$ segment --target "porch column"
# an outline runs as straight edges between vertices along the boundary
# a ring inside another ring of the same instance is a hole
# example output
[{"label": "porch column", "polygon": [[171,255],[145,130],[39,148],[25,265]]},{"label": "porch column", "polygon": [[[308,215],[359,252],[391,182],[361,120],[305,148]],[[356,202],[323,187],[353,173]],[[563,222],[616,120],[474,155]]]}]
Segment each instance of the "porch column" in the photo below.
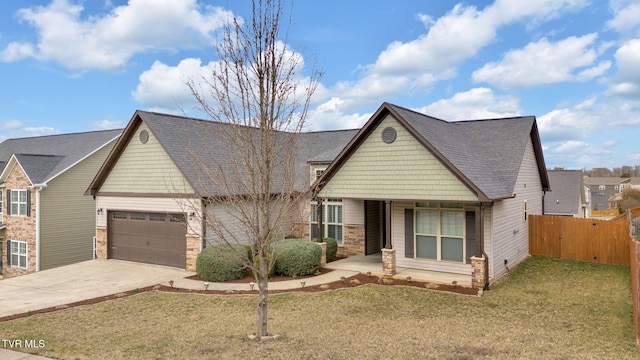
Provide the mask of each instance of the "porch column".
[{"label": "porch column", "polygon": [[383,272],[384,276],[392,276],[396,274],[396,249],[392,249],[391,243],[392,233],[391,225],[392,221],[392,201],[385,201],[385,248],[381,250],[382,254],[382,260]]},{"label": "porch column", "polygon": [[318,238],[317,242],[322,244],[323,240],[323,207],[322,198],[317,197],[316,201],[317,203],[316,207],[317,219],[317,232]]},{"label": "porch column", "polygon": [[[390,249],[392,248],[391,243],[391,238],[392,230],[391,232],[392,214],[392,202],[387,200],[386,202],[385,200],[385,249]],[[395,255],[394,257],[394,265],[395,263]]]}]

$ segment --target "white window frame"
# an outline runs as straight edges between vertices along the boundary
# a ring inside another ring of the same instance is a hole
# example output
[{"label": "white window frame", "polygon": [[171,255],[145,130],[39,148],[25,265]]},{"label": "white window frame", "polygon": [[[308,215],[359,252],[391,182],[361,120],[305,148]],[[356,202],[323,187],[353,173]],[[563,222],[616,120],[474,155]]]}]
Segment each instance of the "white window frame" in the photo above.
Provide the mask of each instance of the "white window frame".
[{"label": "white window frame", "polygon": [[606,190],[606,185],[599,185],[598,187],[598,191],[599,190],[601,191]]},{"label": "white window frame", "polygon": [[3,223],[3,214],[4,204],[3,200],[4,192],[4,188],[0,187],[0,223]]},{"label": "white window frame", "polygon": [[[11,267],[15,267],[23,269],[28,269],[28,246],[26,241],[10,240],[10,247],[8,256],[11,256],[10,265]],[[23,258],[24,262],[21,261]]]},{"label": "white window frame", "polygon": [[[413,218],[414,236],[413,242],[414,250],[414,258],[422,260],[446,262],[451,263],[460,263],[465,264],[467,263],[466,234],[466,219],[465,221],[466,212],[464,204],[452,203],[419,202],[414,204],[414,220]],[[442,225],[441,221],[442,213],[446,212],[456,212],[462,214],[462,236],[451,235],[447,234],[442,234]],[[462,240],[462,261],[444,260],[442,258],[442,238],[456,238]],[[434,234],[419,233],[417,227],[417,217],[419,211],[434,211],[437,215],[436,233]],[[418,257],[417,236],[429,236],[436,237],[436,259]]]},{"label": "white window frame", "polygon": [[[10,212],[11,216],[27,216],[28,210],[27,212],[28,201],[27,197],[28,195],[28,191],[19,189],[10,189],[10,199],[8,199],[9,203],[8,204],[12,207]],[[24,202],[20,200],[20,195],[24,193]],[[16,205],[18,211],[14,211],[13,205]],[[14,193],[15,193],[18,200],[14,201]]]},{"label": "white window frame", "polygon": [[[322,230],[324,237],[329,237],[329,226],[338,226],[342,228],[340,232],[341,238],[334,238],[339,245],[344,245],[344,207],[342,199],[327,199],[322,202],[323,206],[323,228]],[[313,228],[317,226],[317,204],[315,201],[311,203],[310,224],[310,236],[311,240],[314,240],[311,235],[313,232]],[[341,215],[340,221],[336,221],[330,222],[328,214],[330,206],[335,208],[336,207],[340,207],[341,211],[337,212]]]}]

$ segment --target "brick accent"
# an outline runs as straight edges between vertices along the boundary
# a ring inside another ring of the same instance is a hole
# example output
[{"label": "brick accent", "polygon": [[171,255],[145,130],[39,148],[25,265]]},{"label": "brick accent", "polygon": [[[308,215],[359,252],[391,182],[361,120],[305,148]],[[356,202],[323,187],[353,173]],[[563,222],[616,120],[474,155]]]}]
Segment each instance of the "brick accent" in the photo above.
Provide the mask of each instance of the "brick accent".
[{"label": "brick accent", "polygon": [[195,272],[196,270],[196,263],[197,257],[200,252],[201,242],[199,235],[192,235],[186,234],[186,265],[185,270]]},{"label": "brick accent", "polygon": [[[6,226],[5,233],[5,239],[3,242],[4,249],[3,254],[3,277],[7,278],[27,274],[36,271],[36,189],[28,189],[30,182],[20,166],[16,165],[8,175],[3,192],[3,222]],[[31,190],[30,195],[30,216],[6,215],[6,209],[10,199],[6,199],[6,191],[11,189],[16,190]],[[27,269],[6,265],[8,264],[7,257],[11,255],[6,246],[7,242],[13,240],[27,242]]]},{"label": "brick accent", "polygon": [[484,289],[485,283],[485,265],[486,259],[483,255],[483,257],[471,257],[472,273],[472,287],[479,289]]},{"label": "brick accent", "polygon": [[343,244],[338,246],[338,255],[342,256],[361,255],[365,255],[365,230],[363,225],[343,225]]},{"label": "brick accent", "polygon": [[392,276],[396,274],[396,249],[382,249],[382,262],[383,272],[384,276]]}]

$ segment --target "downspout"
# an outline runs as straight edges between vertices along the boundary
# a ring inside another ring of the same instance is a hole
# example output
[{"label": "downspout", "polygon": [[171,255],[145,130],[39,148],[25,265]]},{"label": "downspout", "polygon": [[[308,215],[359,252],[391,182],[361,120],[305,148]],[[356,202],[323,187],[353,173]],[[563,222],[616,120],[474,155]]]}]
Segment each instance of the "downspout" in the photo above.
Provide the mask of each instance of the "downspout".
[{"label": "downspout", "polygon": [[47,186],[46,184],[34,184],[33,189],[35,190],[36,200],[36,207],[35,211],[36,221],[36,232],[35,236],[36,248],[36,272],[40,271],[40,246],[41,240],[40,242],[41,232],[41,199],[40,194],[41,190]]}]

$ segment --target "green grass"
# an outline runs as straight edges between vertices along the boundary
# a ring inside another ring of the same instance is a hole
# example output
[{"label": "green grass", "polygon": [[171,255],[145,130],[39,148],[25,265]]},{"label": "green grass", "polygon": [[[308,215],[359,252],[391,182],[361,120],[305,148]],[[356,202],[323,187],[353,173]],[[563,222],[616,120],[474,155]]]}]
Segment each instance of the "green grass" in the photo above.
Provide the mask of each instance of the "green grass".
[{"label": "green grass", "polygon": [[415,288],[371,285],[354,289],[320,293],[270,295],[269,330],[282,336],[279,340],[261,343],[249,341],[246,334],[254,331],[256,316],[256,298],[251,296],[212,296],[148,292],[121,299],[0,323],[0,339],[44,339],[47,345],[38,354],[64,359],[207,359],[212,358],[265,359],[383,359],[432,358],[436,359],[593,358],[640,359],[640,348],[636,348],[633,334],[629,268],[533,256],[517,268],[507,280],[487,291],[482,298],[464,296]]}]

